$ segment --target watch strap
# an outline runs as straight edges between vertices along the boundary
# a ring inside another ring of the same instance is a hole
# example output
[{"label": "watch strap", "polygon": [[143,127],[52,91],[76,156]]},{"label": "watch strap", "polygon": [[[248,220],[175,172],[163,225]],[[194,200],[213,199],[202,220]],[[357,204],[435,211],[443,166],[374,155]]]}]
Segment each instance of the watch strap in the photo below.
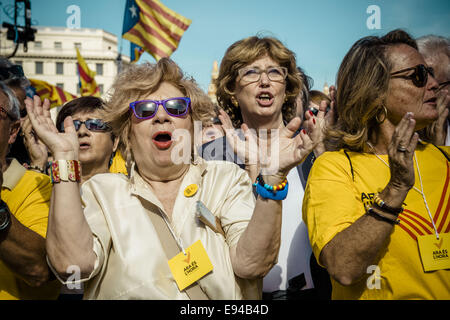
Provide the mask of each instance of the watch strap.
[{"label": "watch strap", "polygon": [[0,232],[1,232],[6,229],[7,229],[11,221],[11,218],[9,209],[7,205],[4,201],[0,200],[0,216],[4,216],[6,218],[4,219],[0,219],[0,221],[2,221],[0,225]]}]

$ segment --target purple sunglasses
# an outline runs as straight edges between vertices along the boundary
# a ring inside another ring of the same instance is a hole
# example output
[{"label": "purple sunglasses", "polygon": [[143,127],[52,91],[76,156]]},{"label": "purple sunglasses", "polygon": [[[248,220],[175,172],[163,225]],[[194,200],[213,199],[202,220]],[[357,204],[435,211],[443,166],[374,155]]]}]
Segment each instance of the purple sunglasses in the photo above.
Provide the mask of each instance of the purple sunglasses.
[{"label": "purple sunglasses", "polygon": [[159,105],[162,105],[165,110],[170,116],[177,117],[181,117],[187,114],[191,102],[190,98],[186,97],[176,97],[163,100],[146,100],[131,102],[129,106],[133,111],[136,118],[141,119],[149,119],[153,118],[156,114],[158,110]]}]

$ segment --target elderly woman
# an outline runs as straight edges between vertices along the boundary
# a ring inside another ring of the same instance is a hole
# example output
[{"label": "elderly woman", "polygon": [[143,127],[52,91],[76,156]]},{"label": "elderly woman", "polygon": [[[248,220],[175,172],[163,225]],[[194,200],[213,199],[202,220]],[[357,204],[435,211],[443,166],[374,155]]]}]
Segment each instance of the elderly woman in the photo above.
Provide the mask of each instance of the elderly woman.
[{"label": "elderly woman", "polygon": [[[264,149],[270,150],[272,146],[265,137],[276,136],[277,130],[282,131],[293,122],[301,122],[297,116],[296,100],[303,86],[302,74],[298,71],[294,53],[284,46],[279,40],[274,38],[253,36],[236,42],[228,48],[222,60],[218,77],[216,81],[218,102],[223,109],[220,118],[227,132],[227,141],[243,163],[251,179],[258,184],[260,180],[257,176],[272,165],[266,159],[268,152],[264,155]],[[288,299],[317,298],[310,268],[311,249],[306,231],[306,227],[299,217],[301,210],[303,191],[302,183],[307,175],[302,164],[297,163],[298,167],[291,169],[287,175],[291,190],[283,202],[282,219],[281,246],[277,264],[264,279],[264,299]],[[233,127],[237,128],[242,127],[247,141],[257,143],[257,148],[239,149]],[[314,128],[319,128],[316,118],[309,113],[303,126],[313,132]],[[252,129],[259,137],[251,134]]]},{"label": "elderly woman", "polygon": [[[74,266],[78,266],[83,281],[87,281],[85,288],[85,299],[236,299],[260,297],[260,280],[275,263],[280,242],[281,216],[281,201],[275,199],[287,192],[286,186],[276,198],[270,194],[254,202],[250,181],[245,172],[232,163],[207,162],[191,157],[194,120],[200,120],[211,106],[209,98],[199,89],[193,80],[185,78],[175,63],[167,59],[162,59],[155,65],[131,66],[116,79],[107,110],[114,133],[120,137],[125,158],[132,163],[129,178],[116,174],[99,174],[82,185],[82,202],[79,197],[77,175],[78,141],[72,120],[68,117],[64,120],[65,133],[57,133],[49,118],[47,105],[42,106],[27,100],[27,108],[35,130],[52,152],[57,161],[53,167],[69,164],[69,175],[52,173],[55,182],[47,241],[48,259],[61,281],[69,278]],[[289,170],[310,152],[312,145],[307,135],[290,138],[295,126],[287,127],[280,141],[280,168],[275,174],[263,176],[267,184],[279,186]]]},{"label": "elderly woman", "polygon": [[[56,126],[60,132],[64,132],[64,120],[71,115],[77,134],[79,143],[79,159],[83,168],[81,175],[81,184],[96,174],[110,172],[110,168],[112,164],[119,140],[112,132],[110,125],[103,119],[105,106],[103,101],[99,98],[91,96],[86,96],[72,100],[64,105],[59,112],[56,121]],[[115,171],[114,173],[126,173],[126,169],[122,167],[122,170]]]},{"label": "elderly woman", "polygon": [[437,95],[437,107],[439,114],[438,120],[418,133],[423,140],[431,142],[439,146],[440,145],[450,146],[450,38],[433,35],[429,35],[417,39],[418,50],[423,56],[427,64],[434,70],[436,79],[439,84],[439,87]]},{"label": "elderly woman", "polygon": [[439,88],[432,71],[417,50],[416,42],[404,31],[395,30],[382,37],[366,37],[356,42],[344,58],[337,75],[337,123],[327,134],[326,143],[331,152],[324,153],[314,164],[309,176],[303,207],[303,217],[307,223],[311,243],[315,255],[322,266],[326,267],[332,278],[333,299],[448,299],[450,290],[448,259],[442,259],[448,251],[450,222],[449,209],[449,148],[419,142],[417,131],[425,127],[438,117],[435,92]]}]

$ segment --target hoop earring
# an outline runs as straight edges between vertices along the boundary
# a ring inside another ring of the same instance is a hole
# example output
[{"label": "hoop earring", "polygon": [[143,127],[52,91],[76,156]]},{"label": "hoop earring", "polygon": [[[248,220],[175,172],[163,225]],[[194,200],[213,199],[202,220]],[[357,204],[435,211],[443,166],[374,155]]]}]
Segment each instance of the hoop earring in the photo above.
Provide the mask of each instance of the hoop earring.
[{"label": "hoop earring", "polygon": [[[387,109],[383,104],[382,107],[381,112],[379,111],[376,116],[375,118],[378,124],[380,124],[384,122],[386,120],[387,116]],[[380,119],[379,119],[380,113],[385,115],[384,116],[381,121]]]}]

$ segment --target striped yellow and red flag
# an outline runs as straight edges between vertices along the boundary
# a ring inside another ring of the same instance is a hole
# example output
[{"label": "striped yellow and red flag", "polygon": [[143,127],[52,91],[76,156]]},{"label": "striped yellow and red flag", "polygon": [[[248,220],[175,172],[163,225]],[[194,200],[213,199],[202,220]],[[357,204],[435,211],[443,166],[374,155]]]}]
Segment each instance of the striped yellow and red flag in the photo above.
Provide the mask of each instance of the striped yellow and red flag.
[{"label": "striped yellow and red flag", "polygon": [[77,56],[77,68],[79,76],[80,86],[80,90],[81,96],[93,96],[100,97],[100,90],[94,78],[97,72],[90,70],[87,64],[79,52],[78,48],[76,48]]},{"label": "striped yellow and red flag", "polygon": [[31,85],[34,89],[36,94],[40,97],[42,101],[46,98],[49,99],[51,108],[63,105],[63,104],[76,98],[76,96],[62,89],[57,86],[52,85],[45,81],[34,79],[29,78]]},{"label": "striped yellow and red flag", "polygon": [[125,12],[123,31],[123,37],[133,43],[137,44],[154,57],[157,61],[163,57],[169,57],[177,48],[182,36],[192,22],[191,20],[179,14],[163,5],[160,0],[127,0]]}]

